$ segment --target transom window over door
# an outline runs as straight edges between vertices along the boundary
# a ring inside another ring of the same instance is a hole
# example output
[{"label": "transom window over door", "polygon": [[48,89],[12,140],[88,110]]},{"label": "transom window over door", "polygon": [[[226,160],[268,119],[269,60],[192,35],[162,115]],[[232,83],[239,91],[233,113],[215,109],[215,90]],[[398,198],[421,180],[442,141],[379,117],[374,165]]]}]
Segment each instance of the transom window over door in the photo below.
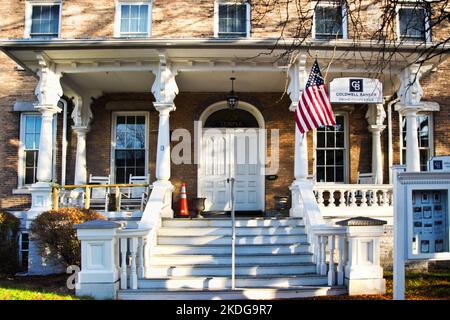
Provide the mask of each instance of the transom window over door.
[{"label": "transom window over door", "polygon": [[317,145],[316,150],[316,178],[317,182],[337,182],[344,183],[346,179],[346,168],[347,164],[346,155],[347,148],[346,143],[346,138],[347,130],[345,122],[345,115],[335,115],[336,125],[318,128],[316,132]]},{"label": "transom window over door", "polygon": [[53,5],[32,5],[30,38],[56,38],[59,36],[60,4],[55,4]]},{"label": "transom window over door", "polygon": [[147,139],[148,133],[147,126],[148,120],[145,114],[118,114],[115,116],[114,139],[113,147],[114,165],[114,177],[116,183],[128,183],[130,175],[135,175],[142,176],[147,175],[147,149],[148,143]]},{"label": "transom window over door", "polygon": [[138,38],[139,37],[150,37],[150,27],[151,23],[150,18],[150,4],[139,4],[119,4],[120,37]]},{"label": "transom window over door", "polygon": [[218,29],[216,36],[228,38],[233,37],[245,37],[249,36],[249,22],[248,24],[249,16],[249,3],[242,3],[230,1],[231,2],[218,2],[216,12],[217,17]]}]

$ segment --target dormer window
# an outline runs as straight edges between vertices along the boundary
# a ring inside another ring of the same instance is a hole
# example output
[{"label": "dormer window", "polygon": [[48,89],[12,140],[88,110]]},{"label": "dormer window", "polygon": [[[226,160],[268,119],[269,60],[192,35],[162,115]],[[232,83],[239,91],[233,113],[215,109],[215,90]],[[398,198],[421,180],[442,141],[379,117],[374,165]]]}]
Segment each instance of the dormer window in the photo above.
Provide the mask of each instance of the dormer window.
[{"label": "dormer window", "polygon": [[34,4],[31,2],[27,2],[26,13],[26,32],[25,37],[28,38],[47,39],[58,38],[60,33],[60,25],[61,3],[56,3]]},{"label": "dormer window", "polygon": [[427,18],[427,13],[425,8],[411,5],[398,8],[398,27],[399,35],[401,40],[414,41],[426,41],[428,37],[427,26],[428,23]]},{"label": "dormer window", "polygon": [[246,2],[242,2],[236,1],[230,2],[216,1],[215,8],[215,37],[227,38],[250,37],[250,4]]},{"label": "dormer window", "polygon": [[118,4],[116,14],[116,36],[120,37],[131,38],[137,38],[150,37],[151,33],[151,2],[129,2],[125,1]]},{"label": "dormer window", "polygon": [[347,32],[346,13],[345,6],[338,1],[321,1],[314,4],[314,18],[313,37],[316,39],[338,39],[347,38]]}]

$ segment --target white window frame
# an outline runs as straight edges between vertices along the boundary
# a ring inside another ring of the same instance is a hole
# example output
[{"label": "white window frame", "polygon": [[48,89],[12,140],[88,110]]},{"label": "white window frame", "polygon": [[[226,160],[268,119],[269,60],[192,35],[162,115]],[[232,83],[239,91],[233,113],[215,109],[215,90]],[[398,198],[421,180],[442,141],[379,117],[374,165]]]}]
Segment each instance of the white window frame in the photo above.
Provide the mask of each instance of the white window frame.
[{"label": "white window frame", "polygon": [[427,43],[431,42],[430,16],[429,15],[430,13],[424,8],[418,8],[417,5],[418,2],[421,2],[421,0],[415,0],[417,1],[411,0],[402,0],[396,8],[396,33],[397,37],[396,37],[398,41],[413,42],[415,42],[413,40],[403,39],[401,39],[400,28],[399,10],[405,8],[411,8],[420,9],[425,11],[425,22],[424,20],[425,26],[425,37],[424,42]]},{"label": "white window frame", "polygon": [[[425,115],[429,117],[429,147],[427,148],[421,148],[419,145],[419,150],[429,149],[430,155],[430,157],[434,156],[434,116],[433,112],[429,111],[422,111],[424,112],[420,112],[416,115],[420,116],[424,116]],[[399,116],[399,138],[400,144],[399,142],[400,148],[400,164],[405,164],[403,157],[403,148],[404,150],[403,141],[403,126],[402,128],[403,117],[400,113]],[[420,161],[420,156],[419,159]]]},{"label": "white window frame", "polygon": [[342,23],[342,38],[338,38],[338,40],[347,39],[348,39],[348,16],[347,9],[345,5],[345,2],[341,3],[338,1],[326,0],[328,1],[311,1],[311,9],[313,13],[312,26],[312,38],[321,41],[326,41],[333,40],[335,37],[328,39],[316,39],[316,13],[315,9],[317,6],[321,6],[334,7],[337,5],[341,5]]},{"label": "white window frame", "polygon": [[133,0],[115,0],[115,12],[114,33],[114,37],[121,38],[127,38],[126,36],[122,36],[120,31],[121,29],[121,11],[122,5],[148,5],[148,24],[147,37],[151,37],[152,35],[152,7],[153,1],[151,0],[143,0],[139,1]]},{"label": "white window frame", "polygon": [[61,37],[62,14],[62,1],[60,0],[27,0],[25,3],[25,19],[24,38],[31,38],[32,19],[32,15],[33,7],[36,6],[44,6],[59,5],[59,17],[58,30],[58,34],[57,38]]},{"label": "white window frame", "polygon": [[313,153],[314,157],[313,162],[313,171],[314,181],[318,184],[325,185],[330,184],[328,185],[341,184],[348,184],[350,179],[349,174],[350,170],[349,155],[349,134],[350,130],[349,125],[349,116],[348,112],[342,111],[334,111],[335,116],[344,116],[344,173],[343,171],[344,177],[344,182],[321,182],[317,180],[317,131],[316,129],[312,131],[313,137]]},{"label": "white window frame", "polygon": [[[30,185],[25,185],[25,173],[24,169],[25,161],[25,117],[28,115],[42,115],[38,112],[22,112],[20,115],[20,123],[19,146],[18,169],[18,187],[16,191],[23,189],[28,189]],[[57,139],[56,141],[57,135],[57,114],[55,114],[53,121],[53,131],[52,162],[53,160],[52,169],[52,181],[55,181],[56,177],[56,145]]]},{"label": "white window frame", "polygon": [[245,4],[246,6],[246,36],[241,38],[250,38],[251,36],[251,4],[245,0],[243,1],[221,0],[215,0],[214,5],[214,36],[215,38],[219,38],[219,5],[225,5],[240,4],[237,2],[241,2],[241,4]]},{"label": "white window frame", "polygon": [[145,111],[119,111],[112,113],[111,138],[110,168],[110,173],[111,181],[115,183],[115,162],[116,140],[116,132],[117,116],[145,116],[145,173],[149,178],[150,182],[150,177],[148,165],[150,153],[149,146],[149,112]]},{"label": "white window frame", "polygon": [[[30,237],[29,232],[21,231],[23,232],[19,232],[19,237],[18,241],[19,249],[19,260],[20,268],[22,268],[23,262],[23,252],[28,252],[28,257],[29,259],[30,247]],[[26,249],[24,250],[22,246],[23,242],[23,236],[24,234],[28,235],[28,249]],[[28,266],[28,261],[27,264]]]}]

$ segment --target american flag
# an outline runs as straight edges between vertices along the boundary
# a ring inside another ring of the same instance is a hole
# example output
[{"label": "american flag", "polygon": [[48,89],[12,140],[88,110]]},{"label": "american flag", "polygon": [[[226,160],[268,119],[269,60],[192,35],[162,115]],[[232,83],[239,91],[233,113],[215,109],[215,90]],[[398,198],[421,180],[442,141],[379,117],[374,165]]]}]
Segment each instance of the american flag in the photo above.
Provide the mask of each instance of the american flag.
[{"label": "american flag", "polygon": [[317,60],[315,60],[312,67],[305,89],[300,94],[298,106],[295,111],[295,120],[299,129],[302,134],[315,128],[326,126],[334,125],[336,124],[330,101]]}]

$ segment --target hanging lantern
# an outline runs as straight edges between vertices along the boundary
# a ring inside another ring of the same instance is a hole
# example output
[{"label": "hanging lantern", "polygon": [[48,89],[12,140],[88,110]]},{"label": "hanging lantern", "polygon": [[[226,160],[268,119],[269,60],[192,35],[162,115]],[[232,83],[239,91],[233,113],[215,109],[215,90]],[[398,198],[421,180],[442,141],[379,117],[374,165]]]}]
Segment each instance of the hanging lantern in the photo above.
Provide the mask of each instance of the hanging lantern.
[{"label": "hanging lantern", "polygon": [[232,88],[227,98],[228,106],[230,109],[234,109],[237,108],[238,102],[238,98],[234,91],[234,80],[237,78],[231,77],[230,79],[232,82]]}]

